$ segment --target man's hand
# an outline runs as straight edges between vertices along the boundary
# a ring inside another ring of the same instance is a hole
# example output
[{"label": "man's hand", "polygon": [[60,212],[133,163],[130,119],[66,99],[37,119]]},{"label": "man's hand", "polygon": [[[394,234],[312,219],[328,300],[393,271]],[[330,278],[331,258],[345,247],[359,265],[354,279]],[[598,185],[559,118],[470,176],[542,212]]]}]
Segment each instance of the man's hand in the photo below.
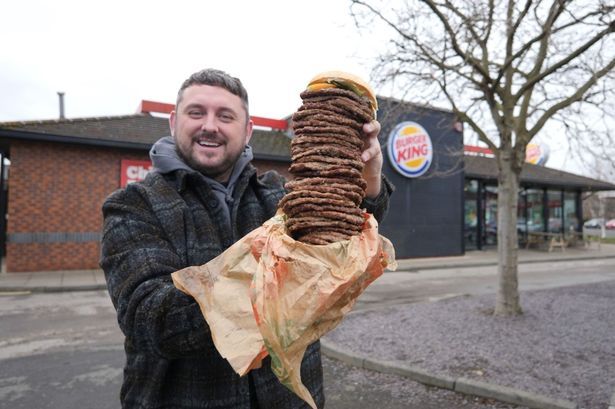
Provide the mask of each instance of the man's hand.
[{"label": "man's hand", "polygon": [[381,126],[377,119],[363,125],[364,141],[364,149],[361,156],[365,164],[363,172],[363,178],[367,181],[366,196],[370,198],[376,198],[380,192],[381,186],[381,177],[383,161],[383,157],[378,138]]}]

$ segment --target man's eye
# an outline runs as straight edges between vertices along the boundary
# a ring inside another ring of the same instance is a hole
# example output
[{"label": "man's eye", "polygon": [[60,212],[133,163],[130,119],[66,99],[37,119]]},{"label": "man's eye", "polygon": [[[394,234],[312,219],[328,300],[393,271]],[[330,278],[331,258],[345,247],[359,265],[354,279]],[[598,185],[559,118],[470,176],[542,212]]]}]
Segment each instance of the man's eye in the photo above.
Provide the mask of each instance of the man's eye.
[{"label": "man's eye", "polygon": [[202,116],[202,112],[197,110],[191,110],[193,111],[189,111],[188,114],[191,117],[200,117]]},{"label": "man's eye", "polygon": [[234,116],[230,114],[221,114],[220,117],[223,121],[230,121],[234,120]]}]

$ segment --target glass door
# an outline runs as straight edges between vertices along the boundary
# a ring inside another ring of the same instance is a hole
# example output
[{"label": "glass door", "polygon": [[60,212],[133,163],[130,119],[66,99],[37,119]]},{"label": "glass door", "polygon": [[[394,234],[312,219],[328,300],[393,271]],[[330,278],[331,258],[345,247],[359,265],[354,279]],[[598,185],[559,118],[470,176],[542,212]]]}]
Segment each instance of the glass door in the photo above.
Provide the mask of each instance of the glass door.
[{"label": "glass door", "polygon": [[466,180],[464,187],[464,245],[466,250],[473,250],[477,248],[478,242],[478,181],[474,180]]},{"label": "glass door", "polygon": [[484,186],[484,221],[482,239],[483,244],[489,246],[497,244],[497,186]]}]

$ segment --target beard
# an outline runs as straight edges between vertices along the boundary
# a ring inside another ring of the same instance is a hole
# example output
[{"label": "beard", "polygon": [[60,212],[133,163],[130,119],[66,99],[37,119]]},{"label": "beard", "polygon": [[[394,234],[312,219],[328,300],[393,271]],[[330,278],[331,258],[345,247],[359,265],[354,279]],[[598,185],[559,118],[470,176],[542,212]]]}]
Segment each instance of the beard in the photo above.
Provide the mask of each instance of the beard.
[{"label": "beard", "polygon": [[[189,146],[188,149],[182,149],[176,140],[175,146],[175,150],[181,160],[192,169],[208,177],[221,182],[226,182],[232,170],[243,151],[243,149],[235,153],[228,153],[221,163],[214,165],[204,163],[193,156],[192,151],[192,145]],[[219,180],[224,176],[226,176],[225,180]],[[199,138],[193,138],[193,144],[194,140]]]}]

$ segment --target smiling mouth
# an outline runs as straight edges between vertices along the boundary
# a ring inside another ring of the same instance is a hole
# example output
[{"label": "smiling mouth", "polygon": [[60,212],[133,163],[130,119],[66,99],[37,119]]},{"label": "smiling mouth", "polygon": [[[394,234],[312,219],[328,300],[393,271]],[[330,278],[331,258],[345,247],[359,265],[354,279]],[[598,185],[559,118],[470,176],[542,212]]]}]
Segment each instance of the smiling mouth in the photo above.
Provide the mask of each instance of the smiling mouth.
[{"label": "smiling mouth", "polygon": [[221,144],[213,141],[197,141],[198,146],[207,147],[213,148],[221,146]]}]

